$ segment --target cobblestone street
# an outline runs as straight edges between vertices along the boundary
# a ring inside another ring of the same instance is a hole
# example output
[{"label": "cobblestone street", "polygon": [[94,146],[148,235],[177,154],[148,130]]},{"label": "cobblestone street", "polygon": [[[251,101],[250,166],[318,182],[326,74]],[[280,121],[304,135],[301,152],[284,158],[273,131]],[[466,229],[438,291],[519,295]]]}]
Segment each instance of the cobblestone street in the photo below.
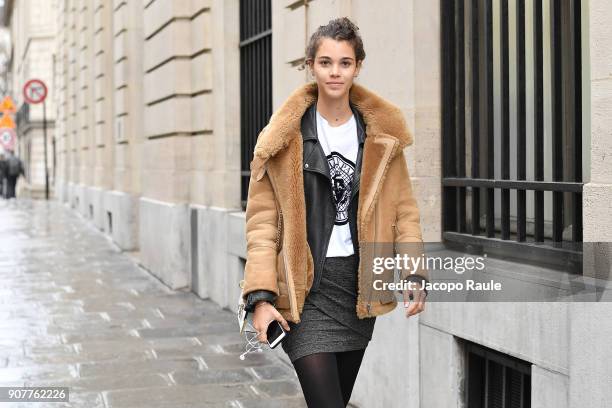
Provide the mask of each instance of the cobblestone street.
[{"label": "cobblestone street", "polygon": [[100,232],[65,206],[55,201],[0,201],[0,385],[5,386],[67,386],[70,390],[70,403],[0,403],[0,406],[23,407],[173,407],[305,407],[300,387],[292,368],[278,358],[279,349],[249,354],[244,362],[238,358],[244,348],[244,340],[237,332],[236,316],[211,302],[200,299],[192,293],[170,290],[135,264],[131,257],[122,253]]}]

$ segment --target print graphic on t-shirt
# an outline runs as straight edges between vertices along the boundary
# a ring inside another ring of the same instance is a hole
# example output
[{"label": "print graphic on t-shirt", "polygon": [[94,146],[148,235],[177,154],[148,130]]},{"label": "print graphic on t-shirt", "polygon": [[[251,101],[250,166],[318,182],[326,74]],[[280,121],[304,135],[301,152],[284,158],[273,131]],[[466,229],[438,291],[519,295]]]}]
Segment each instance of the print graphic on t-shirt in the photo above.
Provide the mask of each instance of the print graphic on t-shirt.
[{"label": "print graphic on t-shirt", "polygon": [[350,160],[346,158],[339,153],[334,151],[327,157],[332,184],[332,191],[337,213],[336,214],[335,225],[345,225],[348,221],[348,211],[351,198],[351,188],[353,177],[355,170],[355,164]]}]

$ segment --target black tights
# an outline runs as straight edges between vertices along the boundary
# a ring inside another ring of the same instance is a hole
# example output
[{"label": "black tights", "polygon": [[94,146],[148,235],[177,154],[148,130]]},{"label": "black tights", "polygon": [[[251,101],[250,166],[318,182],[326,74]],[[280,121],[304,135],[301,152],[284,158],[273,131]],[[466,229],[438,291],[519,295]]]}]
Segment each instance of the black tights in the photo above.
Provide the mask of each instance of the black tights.
[{"label": "black tights", "polygon": [[326,352],[311,354],[297,359],[293,364],[300,382],[305,399],[309,408],[332,408],[347,407],[352,391],[363,357],[365,349],[359,350],[340,352]]}]

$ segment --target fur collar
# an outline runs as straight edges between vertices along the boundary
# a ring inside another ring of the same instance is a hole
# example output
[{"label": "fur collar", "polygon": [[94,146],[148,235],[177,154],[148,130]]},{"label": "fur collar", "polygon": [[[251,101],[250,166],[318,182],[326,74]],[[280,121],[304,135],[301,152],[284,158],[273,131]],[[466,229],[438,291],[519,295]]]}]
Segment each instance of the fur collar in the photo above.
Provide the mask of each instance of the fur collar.
[{"label": "fur collar", "polygon": [[[309,106],[317,100],[318,88],[316,82],[310,82],[295,90],[272,116],[268,124],[260,134],[253,154],[262,161],[266,161],[288,146],[289,142],[300,134],[301,118]],[[399,139],[400,145],[396,152],[401,152],[403,148],[412,144],[413,138],[406,125],[404,117],[400,109],[395,105],[363,87],[354,83],[349,92],[349,99],[361,113],[366,125],[366,134],[370,137],[375,137],[379,134],[386,134]]]}]

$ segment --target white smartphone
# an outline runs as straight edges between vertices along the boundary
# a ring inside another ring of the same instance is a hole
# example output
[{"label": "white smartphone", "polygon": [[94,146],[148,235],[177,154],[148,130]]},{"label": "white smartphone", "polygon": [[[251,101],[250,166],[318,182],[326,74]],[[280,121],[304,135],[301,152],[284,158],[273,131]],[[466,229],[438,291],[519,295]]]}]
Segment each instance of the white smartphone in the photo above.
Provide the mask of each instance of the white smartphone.
[{"label": "white smartphone", "polygon": [[286,333],[279,322],[275,320],[269,323],[267,330],[267,341],[270,347],[270,348],[274,348],[281,343],[282,339],[286,336]]}]

